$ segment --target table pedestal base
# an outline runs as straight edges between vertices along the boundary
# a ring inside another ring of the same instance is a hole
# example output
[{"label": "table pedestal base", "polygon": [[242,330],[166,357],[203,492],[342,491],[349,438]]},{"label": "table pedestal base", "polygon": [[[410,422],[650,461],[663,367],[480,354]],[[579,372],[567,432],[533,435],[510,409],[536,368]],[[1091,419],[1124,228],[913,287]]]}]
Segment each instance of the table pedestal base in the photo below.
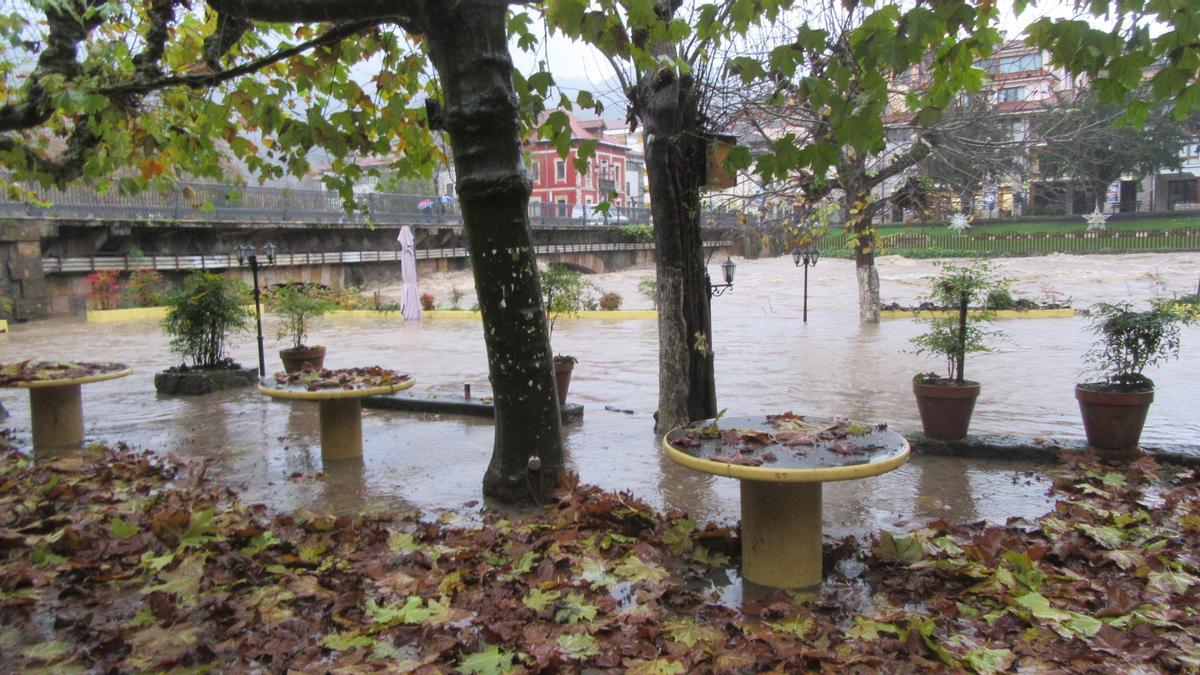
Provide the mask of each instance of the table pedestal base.
[{"label": "table pedestal base", "polygon": [[799,483],[780,483],[751,480],[741,480],[741,497],[742,574],[745,579],[763,586],[792,589],[814,587],[822,582],[822,486],[821,482]]},{"label": "table pedestal base", "polygon": [[30,388],[32,440],[34,449],[71,447],[81,445],[83,438],[83,425],[81,384]]},{"label": "table pedestal base", "polygon": [[323,459],[338,459],[362,456],[361,398],[343,398],[341,399],[325,399],[319,401],[320,434]]}]

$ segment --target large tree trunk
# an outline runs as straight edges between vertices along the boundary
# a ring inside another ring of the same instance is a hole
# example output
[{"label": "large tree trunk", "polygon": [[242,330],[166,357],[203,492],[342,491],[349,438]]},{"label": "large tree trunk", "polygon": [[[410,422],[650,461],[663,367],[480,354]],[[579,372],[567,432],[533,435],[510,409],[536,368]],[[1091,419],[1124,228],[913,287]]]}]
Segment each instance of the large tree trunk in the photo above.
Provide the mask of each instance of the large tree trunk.
[{"label": "large tree trunk", "polygon": [[[855,259],[859,301],[860,323],[879,323],[881,307],[879,276],[874,263],[876,240],[874,233],[862,235],[855,247]],[[864,243],[870,241],[869,246]]]},{"label": "large tree trunk", "polygon": [[457,172],[457,187],[483,323],[495,409],[495,437],[492,458],[483,482],[484,494],[510,504],[546,500],[556,488],[563,463],[563,446],[548,332],[528,217],[529,182],[523,165],[517,103],[512,82],[512,64],[507,44],[505,7],[478,5],[469,10],[431,10],[427,35],[431,57],[441,77],[446,107],[445,116]]},{"label": "large tree trunk", "polygon": [[699,212],[700,194],[705,182],[705,142],[701,135],[696,85],[689,78],[677,78],[665,70],[644,76],[633,96],[645,133],[645,154],[654,224],[657,267],[659,350],[659,403],[655,429],[661,433],[693,420],[711,418],[717,414],[709,296],[705,278],[705,262]]}]

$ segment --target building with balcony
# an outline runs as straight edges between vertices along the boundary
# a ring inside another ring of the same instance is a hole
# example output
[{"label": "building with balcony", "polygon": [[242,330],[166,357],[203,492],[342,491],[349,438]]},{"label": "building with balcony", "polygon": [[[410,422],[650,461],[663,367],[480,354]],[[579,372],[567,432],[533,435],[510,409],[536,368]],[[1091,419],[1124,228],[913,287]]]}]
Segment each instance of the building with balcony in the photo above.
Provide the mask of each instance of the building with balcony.
[{"label": "building with balcony", "polygon": [[[566,112],[569,122],[572,146],[567,157],[561,157],[553,144],[547,139],[533,138],[526,140],[527,168],[532,184],[531,208],[535,210],[540,203],[557,217],[590,217],[596,205],[606,200],[615,208],[643,205],[630,201],[634,182],[641,193],[641,170],[639,162],[635,173],[630,176],[630,149],[619,137],[606,134],[607,123],[603,120],[581,120]],[[578,150],[585,141],[596,141],[596,150],[588,160],[588,171],[582,174],[575,166]]]}]

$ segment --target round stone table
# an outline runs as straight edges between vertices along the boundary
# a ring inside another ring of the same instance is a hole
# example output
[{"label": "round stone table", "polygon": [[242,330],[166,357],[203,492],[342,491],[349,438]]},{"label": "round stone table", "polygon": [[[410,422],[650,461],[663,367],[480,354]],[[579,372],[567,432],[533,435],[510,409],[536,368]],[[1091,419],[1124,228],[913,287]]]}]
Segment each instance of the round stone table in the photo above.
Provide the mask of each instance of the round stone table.
[{"label": "round stone table", "polygon": [[842,422],[839,430],[831,424],[815,424],[791,415],[773,423],[763,416],[719,419],[715,435],[711,432],[712,420],[669,431],[662,443],[671,460],[696,471],[740,479],[741,489],[742,576],[747,580],[766,587],[800,589],[818,586],[822,580],[822,483],[858,479],[881,474],[899,467],[909,457],[909,445],[901,434],[876,426]]},{"label": "round stone table", "polygon": [[29,389],[30,398],[32,442],[35,450],[73,447],[81,445],[84,433],[81,385],[129,376],[134,371],[122,364],[104,364],[112,367],[87,375],[72,377],[50,377],[0,384],[5,387]]},{"label": "round stone table", "polygon": [[361,399],[368,396],[384,395],[407,389],[416,384],[412,376],[402,381],[382,386],[347,389],[335,388],[308,390],[302,386],[260,383],[258,391],[273,398],[315,401],[319,403],[320,437],[323,459],[362,457]]}]

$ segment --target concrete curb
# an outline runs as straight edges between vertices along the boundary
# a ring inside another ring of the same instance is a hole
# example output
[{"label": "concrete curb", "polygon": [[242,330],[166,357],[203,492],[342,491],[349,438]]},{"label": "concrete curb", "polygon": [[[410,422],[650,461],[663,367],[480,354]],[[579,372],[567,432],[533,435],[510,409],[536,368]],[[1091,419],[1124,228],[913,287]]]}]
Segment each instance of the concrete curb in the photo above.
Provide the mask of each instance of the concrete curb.
[{"label": "concrete curb", "polygon": [[[905,434],[915,454],[962,457],[985,459],[1027,460],[1043,462],[1055,462],[1062,451],[1081,452],[1089,449],[1084,439],[1059,439],[1005,435],[970,435],[959,441],[947,441],[930,438],[919,432],[910,432]],[[1171,444],[1159,446],[1141,446],[1142,453],[1160,462],[1200,467],[1200,446],[1181,444]]]},{"label": "concrete curb", "polygon": [[[438,397],[404,392],[399,392],[395,394],[365,397],[361,400],[364,408],[400,411],[464,415],[493,418],[495,414],[493,400],[476,398],[467,399],[461,396],[451,395]],[[567,403],[561,410],[562,422],[566,424],[582,420],[584,409],[581,404]]]}]

